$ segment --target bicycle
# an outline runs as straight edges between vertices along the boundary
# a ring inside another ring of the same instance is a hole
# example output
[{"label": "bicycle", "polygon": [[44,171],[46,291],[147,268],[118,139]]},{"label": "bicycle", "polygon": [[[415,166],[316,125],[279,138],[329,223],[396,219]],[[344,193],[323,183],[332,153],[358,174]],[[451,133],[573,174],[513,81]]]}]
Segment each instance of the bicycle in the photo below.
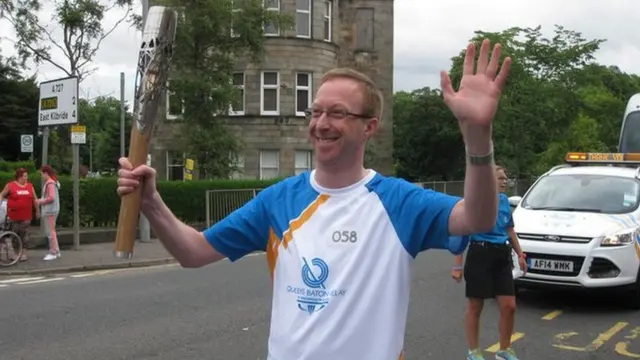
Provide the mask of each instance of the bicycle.
[{"label": "bicycle", "polygon": [[12,266],[19,262],[24,250],[23,242],[20,236],[12,230],[8,217],[5,214],[5,220],[0,229],[0,267],[7,267]]}]

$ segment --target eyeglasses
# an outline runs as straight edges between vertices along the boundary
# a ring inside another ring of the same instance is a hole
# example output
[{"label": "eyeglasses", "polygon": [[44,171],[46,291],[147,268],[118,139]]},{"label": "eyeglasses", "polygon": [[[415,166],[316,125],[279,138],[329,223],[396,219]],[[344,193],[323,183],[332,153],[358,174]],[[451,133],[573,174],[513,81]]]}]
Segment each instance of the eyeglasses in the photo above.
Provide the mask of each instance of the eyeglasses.
[{"label": "eyeglasses", "polygon": [[321,117],[323,113],[326,113],[328,118],[332,119],[339,120],[343,119],[347,117],[351,117],[365,119],[371,118],[371,116],[363,114],[352,113],[345,110],[337,110],[339,109],[331,110],[327,110],[327,111],[315,108],[309,108],[304,111],[305,116],[307,120],[317,119]]}]

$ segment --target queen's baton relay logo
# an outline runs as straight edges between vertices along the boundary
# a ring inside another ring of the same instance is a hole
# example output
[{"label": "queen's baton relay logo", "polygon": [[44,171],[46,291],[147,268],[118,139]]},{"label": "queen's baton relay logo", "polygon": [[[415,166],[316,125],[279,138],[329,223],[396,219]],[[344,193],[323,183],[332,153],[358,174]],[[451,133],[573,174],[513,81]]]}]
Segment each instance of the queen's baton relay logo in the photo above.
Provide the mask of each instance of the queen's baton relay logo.
[{"label": "queen's baton relay logo", "polygon": [[287,286],[287,292],[296,295],[299,309],[311,315],[318,312],[326,307],[333,298],[345,295],[347,289],[331,289],[326,284],[330,276],[330,270],[328,264],[320,258],[314,258],[309,261],[303,257],[303,265],[301,271],[301,277],[305,287]]}]

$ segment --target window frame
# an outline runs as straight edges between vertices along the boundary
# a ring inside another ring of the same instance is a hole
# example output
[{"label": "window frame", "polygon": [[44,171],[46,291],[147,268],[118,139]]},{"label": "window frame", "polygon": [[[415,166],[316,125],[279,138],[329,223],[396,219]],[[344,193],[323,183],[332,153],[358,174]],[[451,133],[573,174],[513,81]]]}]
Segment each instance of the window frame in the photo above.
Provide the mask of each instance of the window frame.
[{"label": "window frame", "polygon": [[231,165],[237,167],[237,170],[231,171],[230,175],[230,179],[239,180],[237,179],[242,179],[244,178],[245,170],[245,161],[244,154],[239,153],[235,158],[231,157],[230,161]]},{"label": "window frame", "polygon": [[[259,156],[259,176],[260,180],[268,180],[276,178],[280,176],[280,150],[272,149],[261,149]],[[264,157],[265,153],[274,153],[276,156],[276,163],[275,167],[267,166],[266,168],[264,165]],[[265,178],[263,171],[265,169],[276,169],[276,176],[273,178]]]},{"label": "window frame", "polygon": [[[301,71],[295,73],[295,90],[294,95],[295,99],[294,100],[295,112],[296,116],[303,117],[305,116],[304,109],[301,111],[299,111],[298,106],[298,91],[307,91],[307,108],[311,106],[312,100],[312,85],[313,77],[311,72],[305,72]],[[299,85],[298,80],[298,75],[306,75],[308,80],[308,85],[304,86]]]},{"label": "window frame", "polygon": [[240,35],[234,31],[234,22],[233,20],[237,17],[236,13],[241,12],[243,9],[237,7],[236,0],[231,0],[232,12],[233,17],[232,18],[230,22],[230,36],[234,38],[238,38]]},{"label": "window frame", "polygon": [[[267,2],[270,0],[264,0],[263,3],[265,11],[271,11],[275,12],[279,14],[281,11],[282,6],[281,1],[282,0],[273,0],[277,2],[277,7],[267,7]],[[280,36],[281,32],[280,28],[279,28],[278,24],[273,24],[276,30],[274,33],[268,33],[267,30],[267,25],[266,23],[263,27],[263,35],[269,37]]]},{"label": "window frame", "polygon": [[[280,98],[281,96],[280,91],[280,87],[281,81],[280,72],[276,71],[262,71],[261,74],[260,100],[260,114],[264,116],[276,116],[280,115]],[[276,110],[265,110],[265,90],[276,90]],[[265,74],[274,72],[277,76],[277,81],[275,85],[269,84],[265,84]]]},{"label": "window frame", "polygon": [[323,23],[323,40],[327,42],[332,42],[332,29],[333,21],[332,23],[333,1],[331,0],[325,0],[324,6]]},{"label": "window frame", "polygon": [[[244,116],[246,112],[246,73],[243,71],[236,71],[232,73],[231,83],[233,87],[239,88],[242,93],[241,97],[242,107],[242,111],[237,111],[233,110],[233,104],[229,104],[229,110],[228,112],[230,116]],[[238,74],[242,74],[242,85],[237,85],[233,84],[234,78]]]},{"label": "window frame", "polygon": [[[296,22],[295,26],[296,36],[298,38],[312,39],[312,0],[296,0]],[[307,29],[308,34],[306,35],[298,33],[298,15],[305,15],[307,20]],[[300,9],[298,7],[298,1],[306,1],[308,10]]]},{"label": "window frame", "polygon": [[[298,175],[305,172],[309,171],[313,168],[312,161],[312,151],[307,149],[296,149],[294,152],[294,175]],[[297,155],[301,153],[306,153],[304,154],[306,157],[307,163],[306,167],[303,168],[298,166],[297,161]]]},{"label": "window frame", "polygon": [[[185,171],[184,171],[186,163],[186,153],[178,151],[172,150],[166,150],[165,153],[165,171],[166,169],[165,178],[168,181],[185,181]],[[182,178],[178,180],[179,179],[170,179],[170,174],[172,174],[172,169],[178,167],[182,168]],[[182,153],[182,164],[172,163],[173,156],[169,156],[175,153]]]}]

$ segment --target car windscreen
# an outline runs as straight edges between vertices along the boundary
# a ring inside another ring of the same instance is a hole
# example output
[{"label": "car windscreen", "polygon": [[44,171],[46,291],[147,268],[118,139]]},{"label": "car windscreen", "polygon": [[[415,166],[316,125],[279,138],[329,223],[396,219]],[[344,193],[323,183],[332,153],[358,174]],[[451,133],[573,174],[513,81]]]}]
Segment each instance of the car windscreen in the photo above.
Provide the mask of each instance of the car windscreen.
[{"label": "car windscreen", "polygon": [[624,122],[624,127],[622,128],[620,141],[619,148],[619,152],[626,153],[635,153],[640,152],[640,111],[637,111],[630,113]]},{"label": "car windscreen", "polygon": [[638,200],[640,189],[640,184],[637,179],[613,176],[578,174],[570,175],[552,175],[546,176],[539,180],[528,193],[522,201],[522,208],[534,210],[545,210],[591,212],[610,214],[630,213],[638,207]]}]

